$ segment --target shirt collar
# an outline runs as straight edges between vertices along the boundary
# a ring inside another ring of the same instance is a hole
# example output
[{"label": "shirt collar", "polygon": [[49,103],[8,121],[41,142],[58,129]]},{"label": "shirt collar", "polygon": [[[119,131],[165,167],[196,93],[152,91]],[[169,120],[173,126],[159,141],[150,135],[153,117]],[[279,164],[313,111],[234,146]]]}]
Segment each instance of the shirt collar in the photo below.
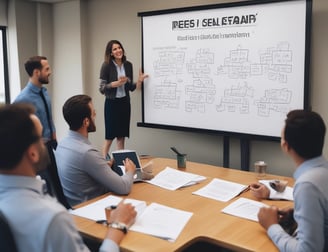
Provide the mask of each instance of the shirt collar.
[{"label": "shirt collar", "polygon": [[81,134],[76,131],[70,130],[69,129],[68,135],[69,137],[73,137],[72,138],[90,145],[91,143],[88,138],[85,137]]},{"label": "shirt collar", "polygon": [[327,161],[322,155],[305,161],[297,168],[293,175],[294,179],[297,180],[301,175],[314,168],[318,167],[322,167],[327,166]]},{"label": "shirt collar", "polygon": [[41,195],[47,194],[46,193],[46,186],[45,181],[42,180],[36,177],[23,176],[13,175],[8,175],[0,174],[0,188],[5,188],[6,190],[11,189],[25,189],[33,191]]},{"label": "shirt collar", "polygon": [[40,93],[41,90],[45,90],[43,91],[47,90],[46,88],[42,86],[41,88],[35,85],[31,82],[30,81],[27,83],[27,87],[31,90],[36,93]]}]

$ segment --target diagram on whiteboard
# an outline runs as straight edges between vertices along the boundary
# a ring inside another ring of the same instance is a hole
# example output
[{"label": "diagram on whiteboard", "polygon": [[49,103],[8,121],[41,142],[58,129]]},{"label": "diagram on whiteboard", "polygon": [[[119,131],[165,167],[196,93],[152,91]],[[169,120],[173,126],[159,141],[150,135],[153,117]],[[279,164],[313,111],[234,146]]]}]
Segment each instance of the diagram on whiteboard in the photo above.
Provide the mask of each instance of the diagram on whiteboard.
[{"label": "diagram on whiteboard", "polygon": [[251,62],[249,59],[249,49],[244,49],[240,48],[230,51],[230,56],[224,59],[224,64],[217,68],[217,73],[222,75],[226,75],[232,79],[245,79],[257,76],[267,75],[267,79],[278,81],[283,83],[287,83],[288,74],[292,73],[292,51],[288,42],[281,42],[275,47],[268,48],[264,50],[259,52],[259,60],[256,62]]},{"label": "diagram on whiteboard", "polygon": [[[215,112],[231,112],[245,114],[250,112],[250,106],[256,107],[258,116],[269,116],[271,112],[278,112],[287,113],[291,100],[292,92],[286,87],[279,89],[266,89],[256,96],[256,85],[252,85],[252,81],[256,78],[260,78],[279,83],[287,84],[288,80],[288,75],[292,72],[293,66],[292,55],[293,53],[288,42],[281,42],[274,47],[267,48],[258,52],[258,58],[255,60],[250,60],[250,50],[241,47],[241,46],[228,52],[229,57],[222,58],[223,64],[216,67],[215,60],[216,56],[213,50],[206,48],[198,49],[193,57],[189,57],[189,62],[186,58],[186,50],[174,48],[176,50],[172,50],[165,49],[158,52],[158,58],[153,62],[155,77],[160,80],[155,89],[153,100],[154,108],[161,109],[165,108],[180,110],[183,105],[186,112],[192,112],[205,113],[208,106],[215,106]],[[226,77],[230,82],[229,86],[219,87],[221,76]],[[183,76],[188,76],[189,83]]]}]

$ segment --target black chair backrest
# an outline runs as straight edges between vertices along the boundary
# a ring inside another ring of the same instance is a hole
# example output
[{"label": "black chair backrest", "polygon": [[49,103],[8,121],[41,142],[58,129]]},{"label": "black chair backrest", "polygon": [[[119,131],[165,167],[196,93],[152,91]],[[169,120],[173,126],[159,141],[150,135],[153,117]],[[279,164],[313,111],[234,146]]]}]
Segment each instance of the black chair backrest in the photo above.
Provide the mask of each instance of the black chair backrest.
[{"label": "black chair backrest", "polygon": [[18,251],[12,232],[8,223],[5,217],[1,211],[0,212],[0,251],[3,252],[14,252]]},{"label": "black chair backrest", "polygon": [[52,147],[51,145],[46,144],[48,150],[50,161],[50,163],[46,169],[39,172],[38,174],[46,181],[48,189],[49,194],[57,198],[57,199],[62,205],[68,209],[72,208],[71,207],[66,198],[63,192],[63,190],[59,177],[55,158]]}]

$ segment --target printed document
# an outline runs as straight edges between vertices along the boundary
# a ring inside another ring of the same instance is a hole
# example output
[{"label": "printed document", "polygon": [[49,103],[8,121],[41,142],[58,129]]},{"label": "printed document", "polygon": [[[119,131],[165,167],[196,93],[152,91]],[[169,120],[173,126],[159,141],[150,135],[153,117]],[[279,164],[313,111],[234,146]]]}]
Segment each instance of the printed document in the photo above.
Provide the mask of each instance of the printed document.
[{"label": "printed document", "polygon": [[241,184],[220,179],[214,178],[211,182],[202,188],[192,193],[194,194],[205,197],[220,201],[226,202],[230,200],[238,195],[246,189],[248,188],[248,186]]},{"label": "printed document", "polygon": [[146,181],[145,182],[170,190],[175,190],[179,188],[195,184],[196,183],[200,182],[206,179],[206,177],[195,174],[177,170],[169,167],[166,167],[166,168],[156,175],[153,179]]},{"label": "printed document", "polygon": [[151,203],[136,220],[136,222],[131,226],[130,230],[136,231],[144,233],[158,237],[172,242],[176,240],[179,235],[184,227],[191,217],[193,213],[180,210],[162,205],[155,203]]},{"label": "printed document", "polygon": [[[73,210],[70,210],[70,213],[86,218],[96,221],[99,220],[106,220],[105,209],[106,207],[115,206],[119,204],[123,199],[120,197],[112,195],[111,195],[92,203],[87,205]],[[146,203],[143,201],[132,199],[125,199],[124,202],[126,203],[130,203],[134,206],[138,216],[146,207]]]},{"label": "printed document", "polygon": [[224,213],[228,214],[247,219],[254,221],[258,221],[258,217],[257,216],[258,212],[261,207],[267,206],[266,204],[256,201],[241,197],[233,202],[223,209],[221,211]]},{"label": "printed document", "polygon": [[[151,235],[170,241],[175,241],[191,217],[193,213],[169,207],[155,203],[151,203],[148,207],[144,201],[132,199],[124,199],[124,203],[131,203],[135,208],[137,212],[136,222],[129,228],[131,230]],[[122,200],[122,198],[111,195],[95,202],[77,209],[71,210],[69,213],[96,221],[101,220],[106,220],[105,209],[106,207],[119,204]]]}]

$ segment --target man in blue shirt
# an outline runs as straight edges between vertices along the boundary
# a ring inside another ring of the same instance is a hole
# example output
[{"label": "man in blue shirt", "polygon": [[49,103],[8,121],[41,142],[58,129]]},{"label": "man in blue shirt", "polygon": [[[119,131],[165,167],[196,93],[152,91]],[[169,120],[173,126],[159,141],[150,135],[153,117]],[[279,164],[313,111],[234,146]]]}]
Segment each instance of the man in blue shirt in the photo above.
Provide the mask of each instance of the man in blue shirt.
[{"label": "man in blue shirt", "polygon": [[328,162],[322,155],[326,128],[323,119],[315,112],[300,110],[293,110],[287,114],[287,118],[281,135],[281,147],[284,152],[291,157],[297,167],[294,173],[295,183],[293,192],[294,200],[294,211],[292,216],[297,224],[296,234],[292,235],[288,234],[278,223],[290,216],[290,210],[279,209],[274,206],[261,208],[258,214],[259,223],[266,229],[269,236],[280,251],[328,251]]},{"label": "man in blue shirt", "polygon": [[[72,218],[65,208],[56,201],[56,199],[48,195],[44,184],[40,179],[36,178],[36,172],[44,168],[49,161],[46,149],[42,140],[42,126],[38,117],[33,114],[33,106],[26,104],[14,104],[0,107],[0,186],[0,210],[5,217],[13,234],[18,251],[24,252],[71,251],[89,251],[78,232]],[[108,222],[112,223],[109,227],[108,232],[100,248],[100,251],[116,252],[120,251],[118,245],[124,237],[128,227],[133,224],[136,216],[136,212],[133,206],[129,204],[120,203],[115,210],[111,211]]]},{"label": "man in blue shirt", "polygon": [[14,101],[14,103],[25,103],[32,104],[35,108],[35,113],[41,122],[43,127],[42,136],[43,140],[46,145],[51,161],[48,167],[38,173],[46,182],[50,194],[57,197],[62,204],[67,208],[71,208],[70,207],[65,198],[61,189],[54,156],[53,151],[57,146],[56,134],[55,127],[53,122],[51,106],[51,101],[46,88],[42,86],[49,83],[49,77],[51,74],[51,70],[47,58],[43,56],[33,56],[26,61],[25,65],[25,69],[29,77],[28,83]]},{"label": "man in blue shirt", "polygon": [[36,115],[41,122],[43,127],[42,136],[45,143],[52,141],[53,147],[56,148],[56,135],[55,128],[52,117],[51,100],[48,94],[47,89],[42,84],[49,84],[49,77],[51,74],[51,70],[47,58],[43,56],[33,56],[26,61],[25,66],[26,71],[29,76],[29,80],[26,86],[16,98],[13,103],[30,103],[35,107],[36,111]]}]

